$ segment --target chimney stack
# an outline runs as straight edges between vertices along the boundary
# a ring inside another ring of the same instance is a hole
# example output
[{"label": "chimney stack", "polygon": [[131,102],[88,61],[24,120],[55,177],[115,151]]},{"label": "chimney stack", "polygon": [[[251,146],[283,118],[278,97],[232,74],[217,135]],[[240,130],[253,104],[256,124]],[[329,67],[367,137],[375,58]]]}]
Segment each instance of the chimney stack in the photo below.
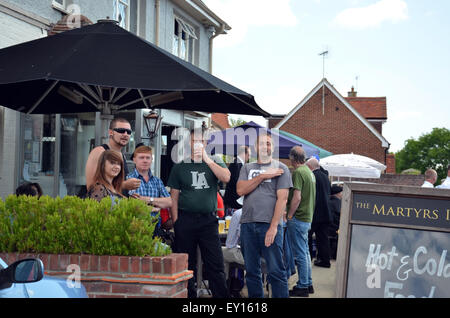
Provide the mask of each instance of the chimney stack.
[{"label": "chimney stack", "polygon": [[355,91],[353,85],[350,92],[348,92],[348,97],[357,97],[357,92]]}]

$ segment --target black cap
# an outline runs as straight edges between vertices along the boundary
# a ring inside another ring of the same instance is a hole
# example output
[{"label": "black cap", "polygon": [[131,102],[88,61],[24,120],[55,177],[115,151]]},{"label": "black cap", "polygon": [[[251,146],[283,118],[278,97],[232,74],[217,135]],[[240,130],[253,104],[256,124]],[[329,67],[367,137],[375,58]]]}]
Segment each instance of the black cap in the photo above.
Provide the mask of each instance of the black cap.
[{"label": "black cap", "polygon": [[343,191],[343,188],[337,185],[332,185],[331,188],[331,195],[333,195],[339,193]]}]

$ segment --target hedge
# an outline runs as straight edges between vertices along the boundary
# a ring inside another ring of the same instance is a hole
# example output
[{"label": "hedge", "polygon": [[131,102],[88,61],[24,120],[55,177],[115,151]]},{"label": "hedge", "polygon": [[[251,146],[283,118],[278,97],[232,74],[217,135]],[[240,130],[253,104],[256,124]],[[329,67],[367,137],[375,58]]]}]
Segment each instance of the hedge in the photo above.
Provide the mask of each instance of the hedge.
[{"label": "hedge", "polygon": [[163,256],[171,253],[170,247],[162,242],[158,237],[153,238],[153,233],[158,221],[158,216],[151,216],[150,207],[142,201],[134,199],[120,199],[113,205],[110,198],[104,198],[101,202],[91,199],[83,199],[73,196],[52,198],[48,196],[44,196],[39,199],[35,197],[10,195],[3,201],[0,197],[0,252],[67,254],[117,255],[122,256]]}]

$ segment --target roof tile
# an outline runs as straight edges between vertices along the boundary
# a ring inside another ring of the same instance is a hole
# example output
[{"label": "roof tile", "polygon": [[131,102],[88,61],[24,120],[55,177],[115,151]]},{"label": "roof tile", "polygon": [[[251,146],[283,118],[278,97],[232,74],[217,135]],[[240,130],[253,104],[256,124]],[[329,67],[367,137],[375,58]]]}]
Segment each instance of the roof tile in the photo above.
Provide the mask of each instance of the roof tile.
[{"label": "roof tile", "polygon": [[357,111],[363,116],[367,119],[387,119],[386,97],[344,97],[355,109]]}]

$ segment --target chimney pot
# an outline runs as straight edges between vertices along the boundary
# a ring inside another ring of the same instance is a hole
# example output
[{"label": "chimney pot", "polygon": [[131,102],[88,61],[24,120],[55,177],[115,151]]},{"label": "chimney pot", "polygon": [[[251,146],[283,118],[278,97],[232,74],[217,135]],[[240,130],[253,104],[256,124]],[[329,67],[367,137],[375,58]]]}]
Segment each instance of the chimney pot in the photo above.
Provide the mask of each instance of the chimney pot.
[{"label": "chimney pot", "polygon": [[357,92],[355,91],[353,85],[350,92],[348,92],[348,97],[357,97]]}]

